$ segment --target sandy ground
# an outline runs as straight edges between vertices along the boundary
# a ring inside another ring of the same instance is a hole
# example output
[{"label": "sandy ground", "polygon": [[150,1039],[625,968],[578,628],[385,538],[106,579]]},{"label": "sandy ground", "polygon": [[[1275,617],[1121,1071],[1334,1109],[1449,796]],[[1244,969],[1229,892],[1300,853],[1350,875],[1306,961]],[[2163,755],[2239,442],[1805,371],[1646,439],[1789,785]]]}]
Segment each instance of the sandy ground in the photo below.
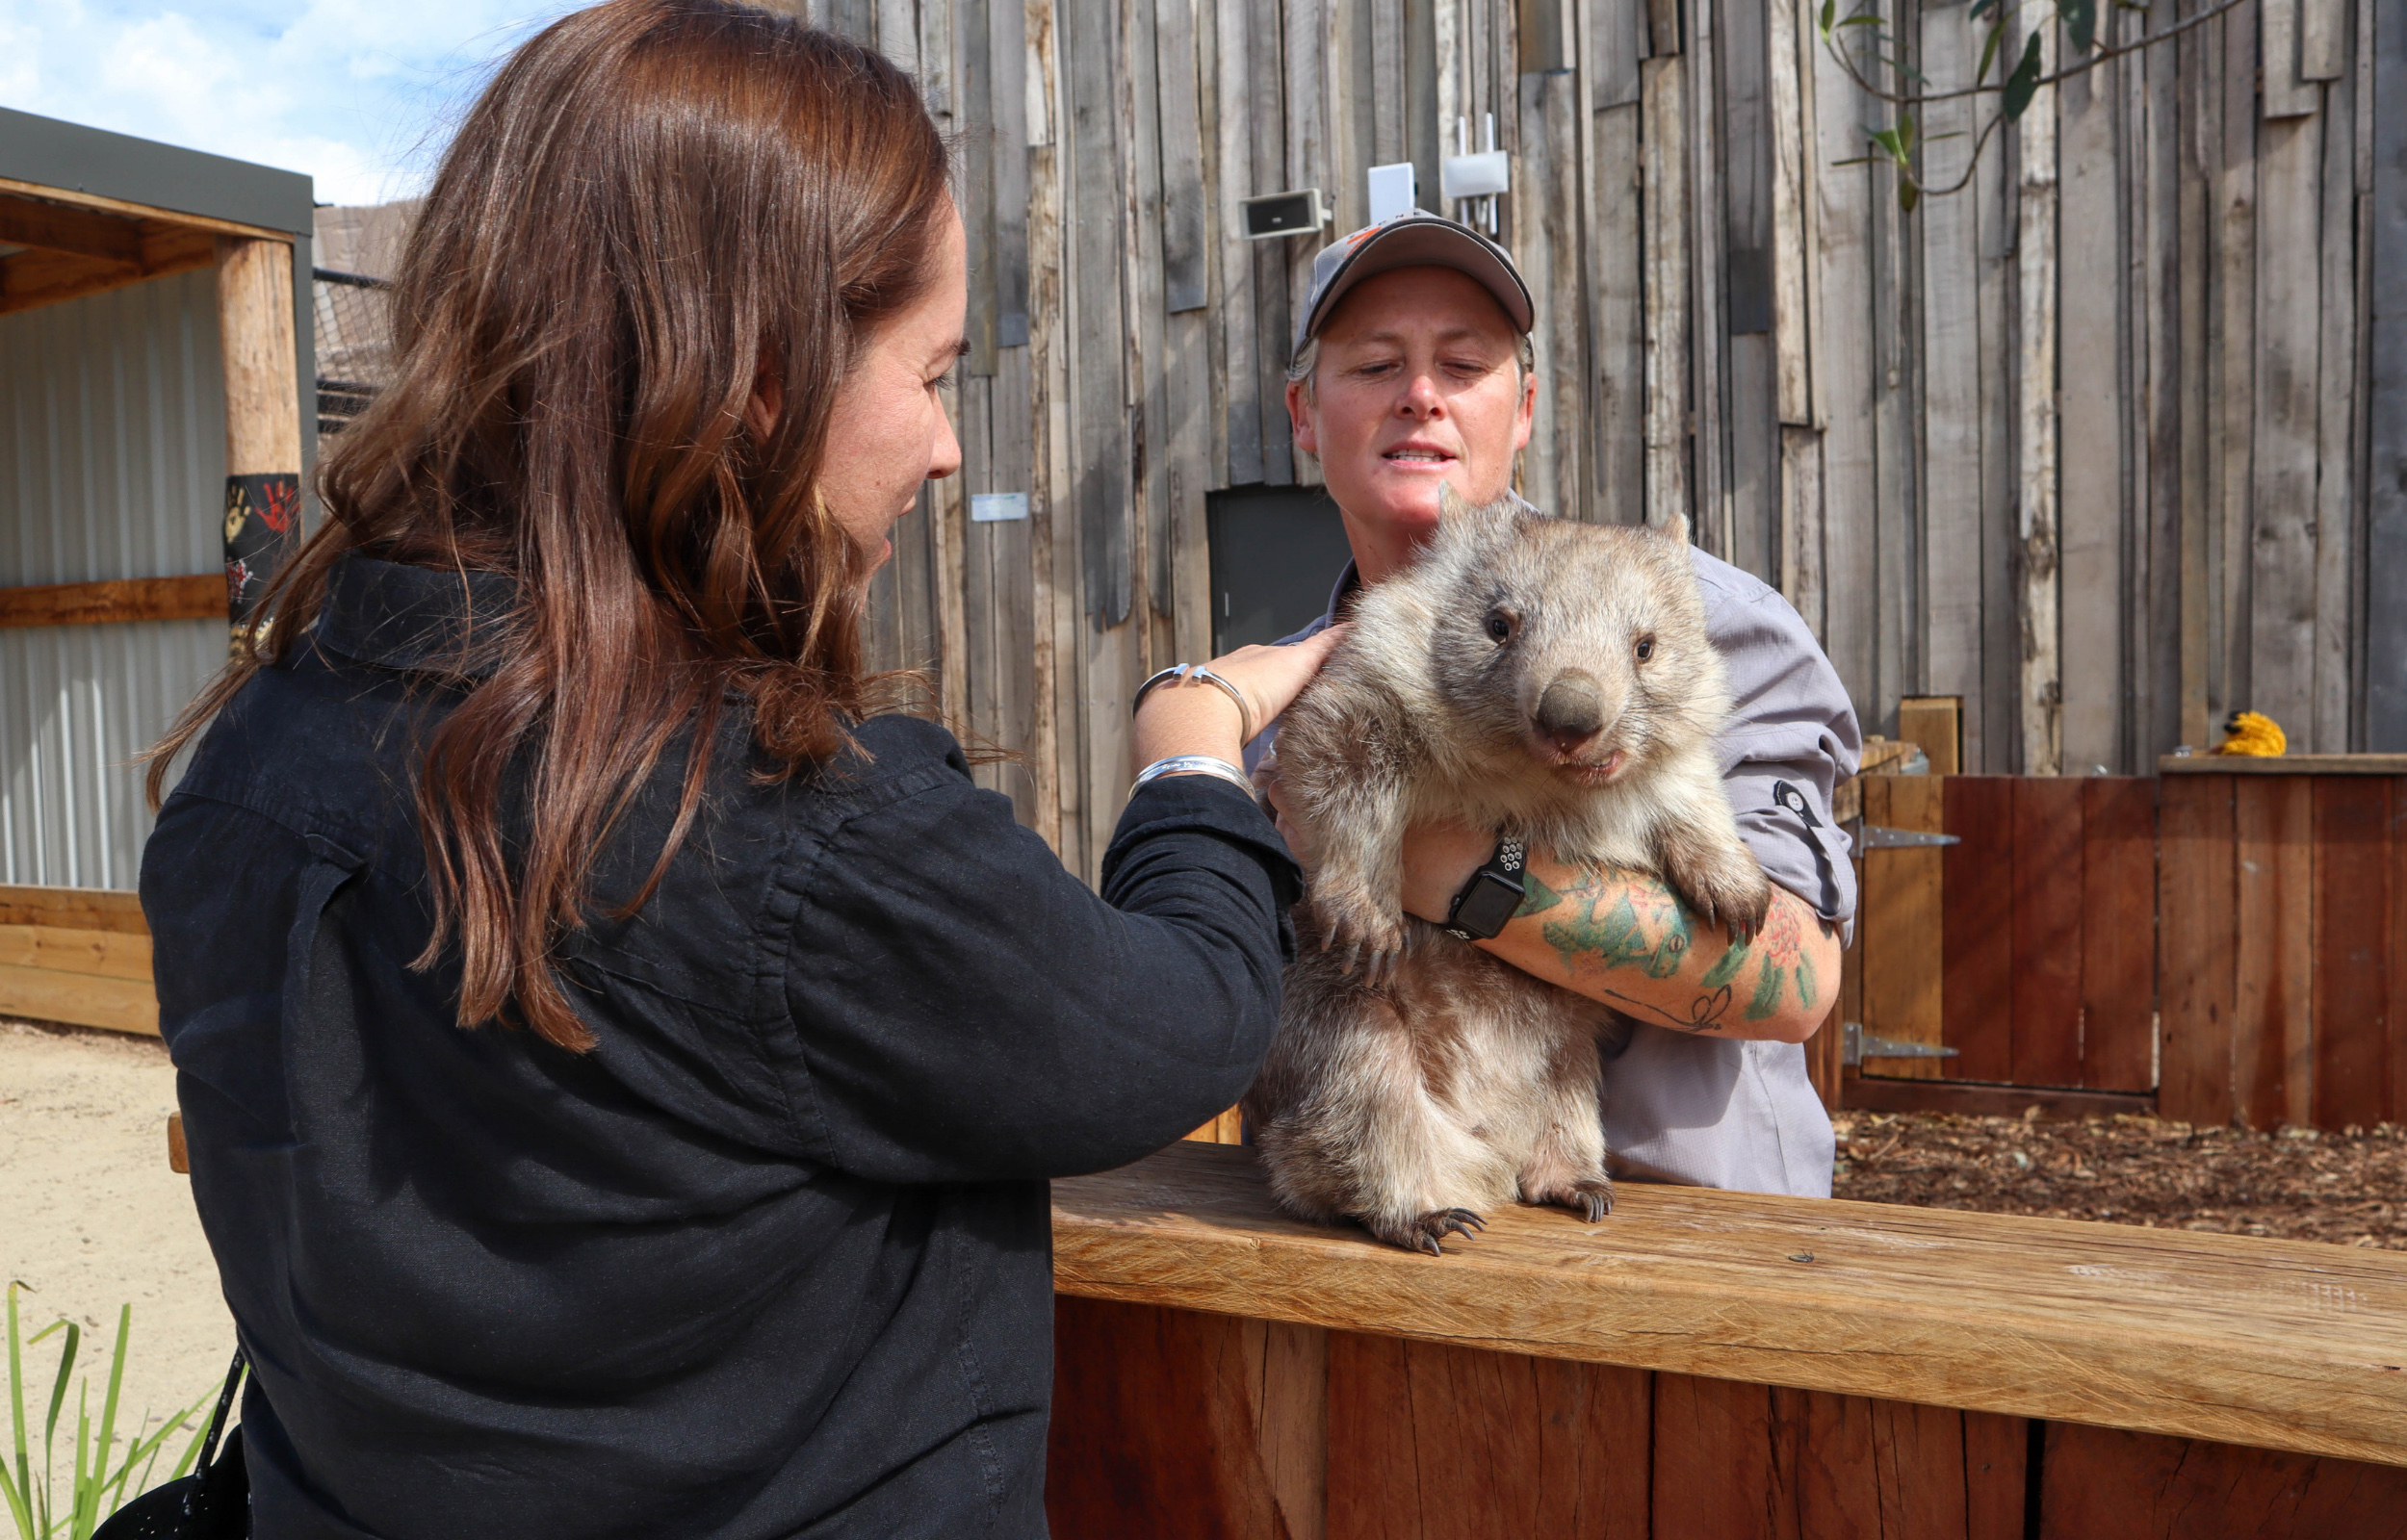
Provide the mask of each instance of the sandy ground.
[{"label": "sandy ground", "polygon": [[[17,1307],[25,1336],[64,1315],[85,1327],[77,1378],[90,1372],[91,1414],[98,1419],[119,1306],[133,1306],[128,1356],[120,1402],[120,1429],[146,1407],[156,1414],[190,1403],[220,1383],[233,1350],[233,1330],[185,1178],[168,1168],[166,1123],[174,1106],[174,1075],[162,1042],[104,1031],[40,1026],[0,1019],[0,1277],[22,1282]],[[45,1401],[59,1337],[28,1352],[28,1375]],[[72,1426],[73,1391],[62,1421]]]}]

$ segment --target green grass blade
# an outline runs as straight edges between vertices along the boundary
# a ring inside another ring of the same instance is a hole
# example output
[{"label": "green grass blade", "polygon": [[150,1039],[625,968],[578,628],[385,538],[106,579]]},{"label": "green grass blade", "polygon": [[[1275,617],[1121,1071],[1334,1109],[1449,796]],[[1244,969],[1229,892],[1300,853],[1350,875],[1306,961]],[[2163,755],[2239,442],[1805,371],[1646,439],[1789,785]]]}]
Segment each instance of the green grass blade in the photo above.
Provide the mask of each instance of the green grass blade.
[{"label": "green grass blade", "polygon": [[12,1419],[16,1475],[15,1490],[30,1496],[31,1487],[29,1469],[21,1347],[16,1296],[21,1284],[12,1279],[6,1291],[6,1318],[8,1344],[9,1373],[13,1415]]},{"label": "green grass blade", "polygon": [[105,1485],[111,1451],[116,1442],[116,1422],[130,1334],[130,1302],[121,1306],[117,1333],[112,1353],[110,1376],[99,1429],[94,1460],[95,1508],[97,1504],[98,1486]]},{"label": "green grass blade", "polygon": [[[65,1326],[66,1334],[45,1423],[44,1435],[46,1451],[54,1433],[80,1345],[81,1327],[63,1319],[59,1323]],[[55,1325],[34,1339],[37,1343]]]},{"label": "green grass blade", "polygon": [[89,1448],[91,1429],[88,1390],[87,1386],[78,1392],[79,1411],[74,1452],[74,1470],[68,1526],[69,1540],[88,1540],[90,1527],[85,1522],[85,1511],[89,1483]]},{"label": "green grass blade", "polygon": [[11,1478],[5,1464],[0,1464],[0,1498],[4,1498],[15,1526],[20,1540],[41,1540],[35,1527],[33,1513],[17,1484]]}]

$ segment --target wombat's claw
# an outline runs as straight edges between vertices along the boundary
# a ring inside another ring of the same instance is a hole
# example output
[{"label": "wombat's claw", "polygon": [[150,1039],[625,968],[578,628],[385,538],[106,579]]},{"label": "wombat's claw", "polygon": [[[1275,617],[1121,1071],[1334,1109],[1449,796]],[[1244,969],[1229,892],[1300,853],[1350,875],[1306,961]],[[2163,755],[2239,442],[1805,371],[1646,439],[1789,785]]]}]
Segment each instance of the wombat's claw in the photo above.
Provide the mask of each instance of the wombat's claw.
[{"label": "wombat's claw", "polygon": [[1581,1213],[1585,1222],[1595,1224],[1614,1211],[1614,1192],[1610,1180],[1601,1179],[1593,1182],[1582,1182],[1574,1185],[1570,1206],[1577,1208]]},{"label": "wombat's claw", "polygon": [[1433,1256],[1443,1256],[1440,1241],[1451,1234],[1467,1238],[1485,1227],[1484,1219],[1475,1212],[1461,1207],[1430,1211],[1404,1222],[1381,1222],[1365,1219],[1362,1222],[1376,1238],[1406,1249],[1424,1252]]}]

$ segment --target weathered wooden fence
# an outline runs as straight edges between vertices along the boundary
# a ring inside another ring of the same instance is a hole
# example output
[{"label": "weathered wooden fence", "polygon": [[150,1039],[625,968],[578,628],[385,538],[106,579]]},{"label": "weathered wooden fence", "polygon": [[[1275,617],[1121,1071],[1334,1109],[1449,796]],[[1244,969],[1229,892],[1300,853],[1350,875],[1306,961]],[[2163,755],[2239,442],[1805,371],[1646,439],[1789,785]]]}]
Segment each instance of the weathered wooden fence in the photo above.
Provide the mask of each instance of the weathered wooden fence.
[{"label": "weathered wooden fence", "polygon": [[[2160,778],[1869,777],[1863,786],[1868,824],[1955,835],[1954,846],[1872,850],[1863,859],[1863,906],[1839,1015],[1882,1039],[1954,1048],[1951,1058],[1867,1058],[1862,1080],[1841,1080],[1835,1033],[1816,1044],[1816,1072],[1838,1097],[1901,1106],[1916,1098],[1874,1080],[2109,1093],[2190,1122],[2341,1127],[2407,1119],[2407,757],[2266,761],[2240,770],[2173,761]],[[1957,1097],[1969,1111],[2003,1099]]]},{"label": "weathered wooden fence", "polygon": [[[1290,444],[1281,392],[1294,305],[1317,244],[1364,221],[1368,167],[1411,160],[1428,204],[1460,120],[1477,142],[1487,114],[1514,168],[1498,225],[1537,290],[1541,422],[1521,482],[1539,502],[1592,520],[1688,509],[1704,544],[1779,584],[1822,635],[1869,729],[1890,732],[1902,696],[1961,696],[1967,770],[2139,772],[2239,706],[2271,711],[2304,751],[2407,745],[2407,604],[2386,604],[2407,552],[2407,14],[2368,0],[2252,0],[2162,44],[2042,91],[2020,125],[1995,136],[1966,190],[1901,211],[1889,168],[1843,165],[1889,116],[1826,58],[1803,0],[778,0],[903,61],[960,141],[972,267],[971,352],[957,398],[968,465],[905,530],[878,595],[887,660],[934,662],[953,714],[1023,757],[989,772],[1075,867],[1092,866],[1125,790],[1126,691],[1147,670],[1209,648],[1205,499],[1218,488],[1317,480]],[[1965,4],[1883,0],[1902,64],[1942,88],[1974,68],[1979,38]],[[1304,186],[1328,192],[1335,219],[1320,236],[1244,241],[1241,198]],[[1955,176],[1992,96],[1925,114],[1924,180]],[[2110,41],[2181,22],[2212,0],[2174,0],[2101,21]]]}]

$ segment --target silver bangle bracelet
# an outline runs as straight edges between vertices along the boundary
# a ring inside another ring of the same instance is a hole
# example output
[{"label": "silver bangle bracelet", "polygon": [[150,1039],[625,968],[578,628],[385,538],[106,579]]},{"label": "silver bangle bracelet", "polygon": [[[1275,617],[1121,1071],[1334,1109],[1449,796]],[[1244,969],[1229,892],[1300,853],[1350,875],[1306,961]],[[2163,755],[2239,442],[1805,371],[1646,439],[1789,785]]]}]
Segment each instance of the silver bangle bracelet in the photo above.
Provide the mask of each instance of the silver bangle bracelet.
[{"label": "silver bangle bracelet", "polygon": [[1243,692],[1231,682],[1204,665],[1180,664],[1156,672],[1138,687],[1132,705],[1132,714],[1139,709],[1150,692],[1162,683],[1173,681],[1184,682],[1191,680],[1210,683],[1228,694],[1240,711],[1240,742],[1251,742],[1256,731],[1253,710]]},{"label": "silver bangle bracelet", "polygon": [[1151,782],[1165,776],[1187,773],[1204,774],[1226,781],[1243,789],[1250,797],[1255,795],[1255,787],[1241,768],[1218,757],[1202,755],[1178,755],[1165,757],[1150,764],[1138,773],[1131,786],[1131,794]]}]

